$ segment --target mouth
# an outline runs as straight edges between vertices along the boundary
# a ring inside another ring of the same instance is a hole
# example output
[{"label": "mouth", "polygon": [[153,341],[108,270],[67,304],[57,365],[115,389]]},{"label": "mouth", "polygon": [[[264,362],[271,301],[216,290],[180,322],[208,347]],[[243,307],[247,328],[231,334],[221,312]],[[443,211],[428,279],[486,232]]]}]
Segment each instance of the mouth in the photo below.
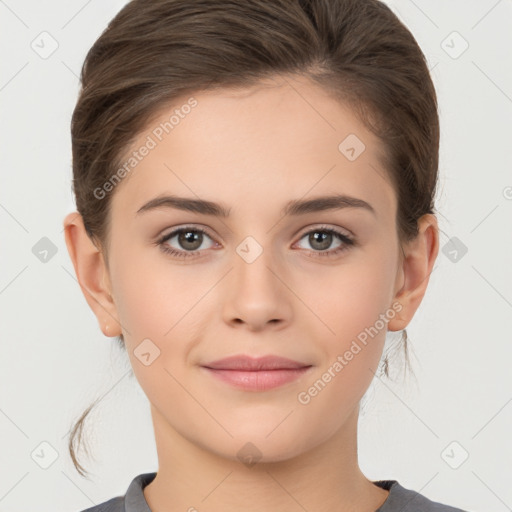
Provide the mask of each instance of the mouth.
[{"label": "mouth", "polygon": [[273,389],[296,380],[311,370],[312,365],[273,355],[256,358],[244,355],[239,355],[226,358],[202,365],[200,366],[205,372],[226,383],[241,389],[249,391],[263,391]]}]

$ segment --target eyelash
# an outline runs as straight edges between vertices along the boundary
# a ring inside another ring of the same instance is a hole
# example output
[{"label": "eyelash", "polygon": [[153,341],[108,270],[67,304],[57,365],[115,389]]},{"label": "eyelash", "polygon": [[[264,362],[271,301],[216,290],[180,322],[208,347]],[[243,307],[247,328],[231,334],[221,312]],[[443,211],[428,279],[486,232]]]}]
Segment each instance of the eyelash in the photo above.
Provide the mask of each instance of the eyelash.
[{"label": "eyelash", "polygon": [[[312,233],[316,233],[318,232],[332,234],[338,237],[344,244],[334,250],[320,251],[308,251],[313,253],[319,257],[333,257],[347,250],[352,246],[356,245],[355,240],[335,229],[321,226],[303,233],[299,240]],[[159,239],[156,243],[161,249],[162,251],[175,257],[184,258],[192,257],[200,251],[179,251],[168,246],[165,243],[176,235],[185,232],[196,232],[204,234],[211,238],[212,238],[207,231],[198,227],[187,226],[173,231]]]}]

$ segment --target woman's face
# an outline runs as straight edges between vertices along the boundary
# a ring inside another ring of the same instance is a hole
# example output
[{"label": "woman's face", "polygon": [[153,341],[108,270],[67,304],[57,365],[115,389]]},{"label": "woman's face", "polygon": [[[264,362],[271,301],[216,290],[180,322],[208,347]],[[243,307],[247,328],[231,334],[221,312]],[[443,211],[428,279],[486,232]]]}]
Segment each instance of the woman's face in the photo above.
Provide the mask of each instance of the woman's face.
[{"label": "woman's face", "polygon": [[[401,307],[394,297],[402,284],[396,227],[397,198],[378,157],[379,142],[348,109],[305,80],[289,79],[248,89],[198,93],[175,104],[141,134],[127,153],[138,162],[112,191],[109,265],[111,293],[135,376],[149,399],[158,431],[169,431],[225,457],[235,458],[246,442],[256,446],[262,461],[284,460],[319,445],[342,428],[370,384],[381,356],[389,321]],[[202,366],[232,355],[281,356],[310,366],[285,384],[264,389],[242,389]],[[196,202],[209,201],[230,212],[222,217],[214,208],[196,207],[194,211],[164,205],[143,209],[149,201],[170,195]],[[353,204],[334,201],[297,206],[325,196],[352,197]],[[158,241],[181,227],[186,232],[175,234],[159,245]],[[168,254],[164,249],[175,250],[179,255]]]}]

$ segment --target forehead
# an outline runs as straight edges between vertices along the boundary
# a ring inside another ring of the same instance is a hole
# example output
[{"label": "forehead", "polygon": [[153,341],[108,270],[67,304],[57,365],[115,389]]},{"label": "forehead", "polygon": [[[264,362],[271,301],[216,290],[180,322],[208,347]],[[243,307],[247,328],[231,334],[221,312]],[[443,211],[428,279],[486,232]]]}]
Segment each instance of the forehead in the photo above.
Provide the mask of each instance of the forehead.
[{"label": "forehead", "polygon": [[380,140],[365,127],[348,106],[337,101],[318,86],[298,77],[263,81],[252,87],[204,91],[174,100],[172,105],[162,109],[136,139],[125,155],[124,162],[137,151],[137,161],[115,191],[112,207],[135,213],[142,203],[160,194],[166,193],[209,199],[229,205],[239,205],[239,210],[275,202],[276,212],[287,200],[335,192],[350,194],[370,202],[379,213],[389,212],[393,216],[396,208],[396,197],[386,172],[381,164],[384,149]]}]

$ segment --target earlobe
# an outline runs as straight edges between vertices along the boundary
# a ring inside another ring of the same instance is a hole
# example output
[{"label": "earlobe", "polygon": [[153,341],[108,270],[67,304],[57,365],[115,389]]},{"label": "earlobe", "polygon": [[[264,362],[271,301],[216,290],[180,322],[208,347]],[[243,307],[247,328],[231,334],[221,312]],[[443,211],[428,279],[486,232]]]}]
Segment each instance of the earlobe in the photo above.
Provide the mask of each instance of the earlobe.
[{"label": "earlobe", "polygon": [[[102,253],[89,237],[85,229],[82,216],[77,211],[67,214],[63,222],[66,245],[75,270],[76,275],[83,294],[89,306],[96,316],[101,329],[105,336],[116,336],[122,332],[117,318],[117,313],[109,285],[110,281],[106,264]],[[105,326],[108,325],[108,333]]]},{"label": "earlobe", "polygon": [[425,214],[418,220],[418,236],[404,246],[404,255],[397,276],[397,281],[400,285],[392,301],[401,303],[401,310],[388,324],[388,330],[395,331],[405,329],[410,322],[424,297],[432,270],[439,251],[439,233],[437,219],[433,214]]}]

